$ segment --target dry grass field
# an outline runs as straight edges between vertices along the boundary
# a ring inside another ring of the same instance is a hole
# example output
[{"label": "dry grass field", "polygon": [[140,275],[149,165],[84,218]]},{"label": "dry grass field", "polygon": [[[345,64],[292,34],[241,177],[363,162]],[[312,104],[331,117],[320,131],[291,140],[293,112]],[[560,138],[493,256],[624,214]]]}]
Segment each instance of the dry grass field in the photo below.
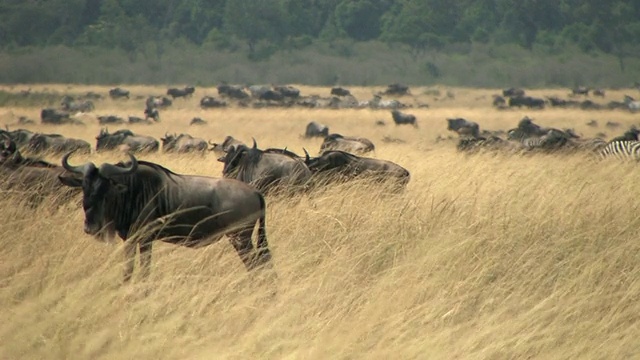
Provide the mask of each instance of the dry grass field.
[{"label": "dry grass field", "polygon": [[[204,94],[218,96],[214,88],[198,89],[192,99],[175,99],[173,107],[161,112],[160,124],[129,126],[134,132],[160,137],[166,132],[185,132],[218,142],[228,134],[249,143],[254,136],[260,147],[285,147],[301,154],[303,146],[316,154],[322,140],[301,138],[307,122],[314,120],[328,125],[332,132],[369,137],[376,145],[375,157],[395,161],[412,172],[406,192],[392,196],[364,183],[336,186],[292,199],[267,197],[267,230],[277,278],[270,280],[258,273],[248,273],[227,240],[196,250],[160,243],[155,246],[151,277],[121,286],[122,245],[98,243],[82,231],[83,212],[76,203],[55,211],[47,204],[36,209],[25,207],[18,196],[1,196],[0,256],[0,359],[585,359],[640,358],[640,201],[640,172],[636,164],[596,161],[585,155],[554,155],[462,154],[455,150],[455,141],[434,141],[438,135],[447,136],[445,117],[461,116],[492,130],[513,128],[525,114],[542,126],[573,127],[586,137],[602,131],[611,137],[640,122],[638,116],[623,111],[539,110],[493,110],[490,101],[495,89],[442,88],[438,101],[424,89],[412,88],[414,97],[400,98],[404,102],[427,102],[431,108],[409,109],[418,118],[419,128],[394,125],[388,110],[241,109],[201,110],[197,103]],[[220,176],[222,167],[214,156],[157,154],[137,156],[163,165],[179,173]],[[142,115],[144,100],[115,101],[107,99],[96,102],[95,114]],[[83,126],[25,126],[31,130],[60,133],[94,142],[100,128],[94,120]],[[20,114],[39,120],[40,106],[0,108],[0,123],[12,123]],[[108,87],[44,85],[30,88],[79,94],[90,90],[106,95]],[[72,164],[91,158],[95,163],[125,161],[126,156],[117,152],[73,156]],[[129,86],[133,95],[161,95],[166,88]],[[532,90],[531,94],[567,96],[567,89]],[[328,95],[329,89],[300,86],[302,94]],[[354,88],[357,99],[370,99],[375,88]],[[602,102],[621,99],[625,91],[610,91]],[[188,122],[197,115],[210,124],[191,128]],[[605,121],[621,122],[619,130],[605,129]],[[384,143],[384,136],[402,139],[406,143]],[[3,86],[4,90],[17,92],[27,86]],[[599,129],[584,125],[593,118],[600,123]],[[375,126],[377,119],[386,120],[387,126]],[[456,97],[445,98],[449,89]]]}]

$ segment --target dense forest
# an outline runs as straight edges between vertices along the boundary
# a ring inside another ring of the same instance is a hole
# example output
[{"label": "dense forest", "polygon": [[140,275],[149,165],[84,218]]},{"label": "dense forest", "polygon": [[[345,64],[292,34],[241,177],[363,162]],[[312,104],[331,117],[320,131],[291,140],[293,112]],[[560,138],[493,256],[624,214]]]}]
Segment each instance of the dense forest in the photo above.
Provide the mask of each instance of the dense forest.
[{"label": "dense forest", "polygon": [[[148,61],[156,61],[156,67],[169,66],[165,58],[176,46],[182,53],[193,52],[195,58],[201,53],[236,54],[226,59],[236,63],[239,56],[253,63],[268,62],[275,54],[315,52],[331,54],[338,57],[357,56],[358,45],[375,44],[375,48],[407,55],[408,61],[423,73],[422,79],[446,78],[442,65],[448,61],[436,54],[469,54],[472,48],[487,53],[506,47],[520,56],[556,57],[568,54],[585,57],[605,56],[620,73],[635,74],[635,58],[639,54],[636,40],[640,35],[640,1],[635,0],[304,0],[19,0],[3,0],[0,4],[0,66],[12,68],[17,64],[10,59],[23,59],[26,49],[46,57],[44,49],[93,49],[93,55],[121,57],[132,65],[142,57]],[[86,51],[78,53],[67,50],[70,56],[89,56]],[[329,75],[311,82],[331,82]],[[161,81],[174,81],[173,77],[164,74]],[[4,81],[22,80],[4,77]],[[353,79],[362,82],[377,80],[372,78],[368,80]],[[86,81],[96,81],[89,76]],[[231,75],[231,80],[241,80]]]}]

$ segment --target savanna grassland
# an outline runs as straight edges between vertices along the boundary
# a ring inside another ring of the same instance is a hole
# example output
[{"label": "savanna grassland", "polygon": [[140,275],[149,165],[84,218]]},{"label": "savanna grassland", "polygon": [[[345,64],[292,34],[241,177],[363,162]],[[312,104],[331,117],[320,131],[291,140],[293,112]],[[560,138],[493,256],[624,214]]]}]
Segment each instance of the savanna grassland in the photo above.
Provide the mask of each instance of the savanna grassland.
[{"label": "savanna grassland", "polygon": [[[248,273],[227,240],[196,250],[160,243],[155,246],[151,277],[121,286],[122,246],[97,242],[82,231],[83,213],[77,202],[52,211],[53,198],[35,210],[23,205],[20,197],[5,193],[0,199],[0,260],[0,359],[516,359],[525,358],[562,359],[635,358],[640,356],[640,265],[638,236],[640,225],[640,173],[636,164],[597,161],[585,154],[520,155],[504,154],[461,154],[455,150],[455,140],[435,141],[438,136],[447,137],[445,117],[464,117],[492,130],[513,128],[525,114],[542,126],[571,127],[586,137],[602,132],[614,137],[639,120],[637,115],[621,111],[543,110],[494,110],[491,106],[492,89],[441,88],[438,96],[432,88],[411,88],[414,96],[400,98],[404,103],[428,103],[431,107],[407,109],[418,118],[419,128],[393,125],[388,110],[238,109],[201,110],[197,104],[202,95],[217,95],[215,88],[198,88],[193,99],[176,99],[172,107],[161,112],[160,124],[128,126],[133,132],[160,137],[167,132],[185,132],[218,142],[228,134],[250,143],[253,136],[261,147],[285,147],[301,154],[303,146],[315,155],[322,140],[301,138],[307,122],[314,120],[329,126],[332,132],[369,137],[376,145],[375,157],[395,161],[412,172],[406,192],[391,196],[364,182],[328,188],[291,199],[267,197],[267,230],[277,279],[268,280],[258,273]],[[222,167],[213,155],[167,155],[160,153],[137,157],[159,163],[178,173],[220,176]],[[88,116],[84,126],[23,126],[28,129],[80,138],[94,143],[101,126]],[[144,99],[118,100],[96,100],[95,115],[142,115]],[[21,115],[39,120],[40,104],[19,104],[0,108],[0,122],[11,124]],[[35,91],[80,94],[93,91],[106,95],[108,87],[46,85],[30,87]],[[96,163],[124,161],[125,155],[116,152],[72,156],[72,165],[90,159]],[[160,87],[125,86],[134,95],[161,95],[167,90]],[[379,88],[353,88],[357,99],[370,99]],[[532,90],[530,94],[567,96],[567,89]],[[299,86],[303,94],[328,95],[330,89]],[[625,91],[609,91],[604,101],[621,100]],[[209,121],[208,125],[190,128],[189,121],[197,116]],[[614,130],[603,127],[607,120],[623,124]],[[18,92],[27,86],[2,87],[3,91]],[[593,118],[599,121],[598,129],[584,125]],[[382,142],[385,136],[406,141],[402,143]],[[374,125],[381,118],[387,126]],[[59,163],[59,157],[46,158]]]}]

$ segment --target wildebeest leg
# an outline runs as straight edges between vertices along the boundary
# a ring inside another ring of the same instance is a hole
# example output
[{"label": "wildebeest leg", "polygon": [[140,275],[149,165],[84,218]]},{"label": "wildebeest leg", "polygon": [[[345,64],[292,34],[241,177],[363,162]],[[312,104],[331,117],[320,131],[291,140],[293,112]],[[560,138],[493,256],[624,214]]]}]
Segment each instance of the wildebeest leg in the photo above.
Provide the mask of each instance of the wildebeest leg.
[{"label": "wildebeest leg", "polygon": [[124,246],[125,256],[124,274],[123,279],[124,283],[128,283],[131,279],[133,273],[135,261],[135,257],[137,245],[137,242],[129,240],[125,240]]},{"label": "wildebeest leg", "polygon": [[238,231],[232,234],[228,234],[229,239],[231,243],[234,247],[238,255],[243,262],[247,270],[251,270],[255,267],[255,263],[254,259],[256,254],[251,240],[251,236],[253,232],[253,228],[249,228]]},{"label": "wildebeest leg", "polygon": [[140,263],[141,277],[146,278],[149,276],[150,272],[152,252],[152,241],[147,241],[140,244]]}]

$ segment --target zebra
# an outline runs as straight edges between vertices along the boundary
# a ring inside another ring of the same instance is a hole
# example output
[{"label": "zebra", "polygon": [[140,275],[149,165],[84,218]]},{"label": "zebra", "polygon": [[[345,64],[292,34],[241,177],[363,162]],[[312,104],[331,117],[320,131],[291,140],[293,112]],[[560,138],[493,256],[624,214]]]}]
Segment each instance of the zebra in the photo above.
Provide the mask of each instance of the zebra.
[{"label": "zebra", "polygon": [[544,150],[542,151],[556,150],[567,146],[573,144],[570,140],[570,135],[562,131],[555,129],[549,129],[545,135],[541,136],[535,136],[523,138],[520,139],[520,144],[522,145],[523,149],[528,151],[535,150]]},{"label": "zebra", "polygon": [[640,141],[615,141],[608,144],[598,152],[601,159],[614,158],[619,160],[634,161],[640,161]]}]

